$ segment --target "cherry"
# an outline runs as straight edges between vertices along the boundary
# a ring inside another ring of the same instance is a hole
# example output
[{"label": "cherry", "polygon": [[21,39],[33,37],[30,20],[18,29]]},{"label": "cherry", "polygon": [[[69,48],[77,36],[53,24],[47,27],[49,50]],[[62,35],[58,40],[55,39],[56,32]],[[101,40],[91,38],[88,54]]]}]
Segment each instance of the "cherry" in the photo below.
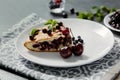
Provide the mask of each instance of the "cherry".
[{"label": "cherry", "polygon": [[79,43],[74,46],[72,46],[72,51],[75,56],[79,56],[82,55],[83,51],[83,45]]},{"label": "cherry", "polygon": [[61,1],[62,0],[55,0],[55,3],[59,4]]},{"label": "cherry", "polygon": [[72,56],[72,52],[70,47],[64,47],[60,49],[60,55],[64,58],[70,58],[68,57]]},{"label": "cherry", "polygon": [[67,28],[63,28],[62,31],[63,36],[64,35],[68,35],[69,33],[69,29]]}]

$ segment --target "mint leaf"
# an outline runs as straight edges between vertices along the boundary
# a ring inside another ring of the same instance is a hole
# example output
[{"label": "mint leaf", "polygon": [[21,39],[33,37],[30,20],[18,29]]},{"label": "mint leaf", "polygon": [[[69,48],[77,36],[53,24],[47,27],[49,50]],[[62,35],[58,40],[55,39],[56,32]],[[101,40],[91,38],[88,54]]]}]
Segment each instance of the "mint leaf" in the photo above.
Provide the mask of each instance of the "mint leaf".
[{"label": "mint leaf", "polygon": [[55,26],[58,22],[55,20],[52,21],[52,26]]},{"label": "mint leaf", "polygon": [[45,24],[45,25],[52,24],[53,20],[51,19],[49,19]]},{"label": "mint leaf", "polygon": [[53,30],[53,29],[52,25],[49,25],[48,28],[49,30]]},{"label": "mint leaf", "polygon": [[34,35],[37,30],[38,32],[38,29],[34,28],[33,30],[32,28],[31,35],[32,37]]}]

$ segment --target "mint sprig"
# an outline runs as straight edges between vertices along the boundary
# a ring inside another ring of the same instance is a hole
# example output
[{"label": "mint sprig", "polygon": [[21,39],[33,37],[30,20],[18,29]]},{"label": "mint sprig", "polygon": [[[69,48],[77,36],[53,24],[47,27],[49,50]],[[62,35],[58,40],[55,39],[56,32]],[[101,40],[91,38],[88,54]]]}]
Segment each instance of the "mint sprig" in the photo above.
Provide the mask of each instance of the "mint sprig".
[{"label": "mint sprig", "polygon": [[55,25],[59,23],[55,20],[50,19],[44,24],[48,26],[48,29],[53,31],[53,28],[55,28]]},{"label": "mint sprig", "polygon": [[105,16],[109,13],[117,11],[117,9],[115,8],[109,8],[105,6],[99,6],[101,7],[95,6],[93,6],[90,11],[80,12],[79,10],[77,17],[81,19],[86,19],[96,21],[101,22]]}]

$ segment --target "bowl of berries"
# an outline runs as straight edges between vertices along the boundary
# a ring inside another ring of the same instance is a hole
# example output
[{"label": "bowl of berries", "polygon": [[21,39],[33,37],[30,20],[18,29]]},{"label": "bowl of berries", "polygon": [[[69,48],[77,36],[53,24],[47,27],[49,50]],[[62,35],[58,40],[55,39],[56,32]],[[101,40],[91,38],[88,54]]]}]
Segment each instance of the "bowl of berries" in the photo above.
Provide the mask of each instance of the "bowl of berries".
[{"label": "bowl of berries", "polygon": [[114,31],[120,32],[120,10],[119,10],[115,12],[113,12],[105,16],[104,21],[105,26]]}]

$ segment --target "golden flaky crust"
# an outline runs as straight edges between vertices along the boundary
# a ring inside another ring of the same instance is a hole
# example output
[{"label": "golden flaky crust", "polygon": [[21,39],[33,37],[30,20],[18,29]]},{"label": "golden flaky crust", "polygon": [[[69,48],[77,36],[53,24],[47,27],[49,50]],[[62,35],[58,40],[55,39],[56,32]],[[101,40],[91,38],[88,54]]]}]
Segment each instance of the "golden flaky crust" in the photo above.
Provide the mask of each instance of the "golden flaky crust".
[{"label": "golden flaky crust", "polygon": [[[46,49],[46,50],[41,50],[37,48],[33,48],[32,45],[35,43],[34,41],[33,43],[32,42],[26,42],[24,44],[25,47],[27,48],[28,50],[30,50],[30,51],[35,51],[35,52],[59,52],[59,50],[56,49],[50,49],[50,50]],[[31,44],[32,43],[32,44]]]}]

